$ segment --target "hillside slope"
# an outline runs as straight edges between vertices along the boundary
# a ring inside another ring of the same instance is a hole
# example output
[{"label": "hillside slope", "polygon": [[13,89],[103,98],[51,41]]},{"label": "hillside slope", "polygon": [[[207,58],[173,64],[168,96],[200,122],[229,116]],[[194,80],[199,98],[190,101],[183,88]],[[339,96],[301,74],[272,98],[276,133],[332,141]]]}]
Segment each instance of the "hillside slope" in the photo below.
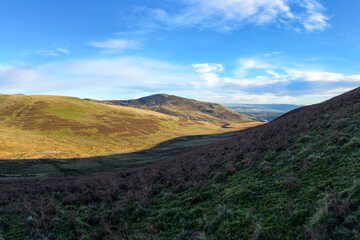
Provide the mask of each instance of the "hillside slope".
[{"label": "hillside slope", "polygon": [[189,135],[220,133],[227,130],[210,123],[192,121],[182,118],[174,117],[150,111],[133,108],[101,104],[70,97],[46,96],[0,95],[0,140],[1,144],[0,151],[0,159],[49,158],[65,158],[82,157],[134,151],[152,147],[159,143],[176,137]]},{"label": "hillside slope", "polygon": [[268,124],[245,130],[238,136],[230,140],[194,149],[174,158],[120,172],[105,175],[37,180],[0,181],[0,225],[4,239],[21,238],[94,238],[99,237],[109,239],[360,239],[360,182],[360,88],[320,104],[300,108],[288,113]]},{"label": "hillside slope", "polygon": [[228,123],[229,122],[240,123],[249,122],[253,121],[253,120],[243,115],[237,113],[219,104],[214,103],[202,102],[191,99],[184,98],[172,95],[162,94],[151,95],[153,96],[144,97],[139,99],[129,100],[112,100],[114,101],[107,100],[102,102],[106,103],[116,105],[132,107],[137,108],[150,110],[174,116],[186,118],[192,120],[200,121]]}]

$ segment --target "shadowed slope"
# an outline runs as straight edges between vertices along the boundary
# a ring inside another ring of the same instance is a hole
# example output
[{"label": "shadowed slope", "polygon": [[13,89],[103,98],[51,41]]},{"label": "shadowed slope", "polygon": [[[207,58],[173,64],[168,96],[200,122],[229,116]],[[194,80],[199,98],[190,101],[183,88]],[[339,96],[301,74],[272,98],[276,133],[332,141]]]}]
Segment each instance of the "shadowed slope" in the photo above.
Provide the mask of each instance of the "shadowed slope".
[{"label": "shadowed slope", "polygon": [[129,100],[112,100],[114,101],[107,100],[102,102],[115,105],[133,107],[142,109],[146,109],[179,117],[200,121],[215,122],[226,123],[231,122],[238,123],[249,122],[254,121],[246,116],[245,116],[235,112],[219,104],[198,101],[191,99],[184,98],[171,95],[163,94],[157,94],[152,96],[144,97],[139,99]]},{"label": "shadowed slope", "polygon": [[196,122],[151,111],[133,108],[101,104],[70,97],[47,96],[0,95],[0,139],[2,143],[0,151],[0,158],[59,158],[84,157],[98,155],[102,155],[140,150],[152,147],[159,143],[176,137],[188,135],[209,134],[225,132],[226,130],[217,125],[203,122]]}]

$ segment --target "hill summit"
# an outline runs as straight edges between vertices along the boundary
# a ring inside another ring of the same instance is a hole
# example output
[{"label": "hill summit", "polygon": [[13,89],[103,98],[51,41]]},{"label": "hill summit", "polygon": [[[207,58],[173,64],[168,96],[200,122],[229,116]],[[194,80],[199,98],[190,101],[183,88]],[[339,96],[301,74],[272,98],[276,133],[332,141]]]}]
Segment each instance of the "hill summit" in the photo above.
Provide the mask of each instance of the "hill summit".
[{"label": "hill summit", "polygon": [[144,109],[150,110],[174,116],[179,117],[187,118],[187,119],[199,121],[227,123],[230,122],[237,123],[252,122],[252,119],[244,115],[235,112],[219,104],[215,103],[204,102],[172,95],[162,94],[156,94],[151,96],[143,97],[138,99],[128,100],[106,100],[101,102],[105,103],[115,105]]}]

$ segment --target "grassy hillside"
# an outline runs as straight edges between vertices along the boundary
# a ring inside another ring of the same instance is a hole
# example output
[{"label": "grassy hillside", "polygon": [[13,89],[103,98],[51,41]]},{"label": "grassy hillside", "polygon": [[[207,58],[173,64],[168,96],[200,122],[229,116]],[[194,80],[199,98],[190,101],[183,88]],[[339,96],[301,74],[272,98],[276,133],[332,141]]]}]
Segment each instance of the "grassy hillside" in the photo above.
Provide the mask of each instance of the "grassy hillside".
[{"label": "grassy hillside", "polygon": [[162,142],[181,136],[220,133],[231,130],[222,128],[218,125],[202,122],[196,122],[151,111],[125,107],[101,104],[70,97],[50,96],[1,95],[0,95],[0,159],[22,159],[87,157],[97,155],[104,155],[134,151],[150,148]]},{"label": "grassy hillside", "polygon": [[77,176],[87,174],[95,174],[119,171],[137,166],[155,162],[164,159],[179,155],[183,152],[193,148],[206,145],[228,139],[240,134],[240,131],[233,131],[225,133],[206,135],[199,135],[179,137],[159,144],[156,147],[138,152],[106,155],[107,156],[95,156],[83,158],[61,159],[62,158],[53,159],[19,160],[0,160],[0,179],[4,179],[8,180],[25,178],[63,176]]},{"label": "grassy hillside", "polygon": [[116,105],[132,107],[150,110],[174,116],[186,118],[191,120],[211,122],[218,122],[223,123],[232,122],[239,123],[250,122],[254,120],[235,112],[219,104],[214,103],[202,102],[191,99],[183,98],[171,95],[163,94],[154,95],[133,100],[129,100],[103,101],[105,103]]},{"label": "grassy hillside", "polygon": [[235,138],[188,151],[173,158],[111,174],[73,178],[33,179],[11,181],[7,180],[0,180],[0,226],[3,239],[207,239],[360,239],[360,183],[360,88],[323,103],[297,109],[265,125],[245,130]]},{"label": "grassy hillside", "polygon": [[261,121],[266,122],[271,121],[290,111],[295,109],[301,107],[300,105],[278,104],[228,104],[227,107],[232,110],[236,112],[250,117],[257,121]]}]

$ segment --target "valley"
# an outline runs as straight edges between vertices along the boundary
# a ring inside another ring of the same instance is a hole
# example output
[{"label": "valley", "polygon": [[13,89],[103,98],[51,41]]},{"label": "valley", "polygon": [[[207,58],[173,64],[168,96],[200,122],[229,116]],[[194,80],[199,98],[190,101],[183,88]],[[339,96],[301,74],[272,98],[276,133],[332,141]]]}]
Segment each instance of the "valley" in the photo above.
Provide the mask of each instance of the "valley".
[{"label": "valley", "polygon": [[[18,168],[10,162],[3,162],[4,172],[13,173],[0,179],[0,218],[1,233],[4,239],[25,238],[36,238],[55,235],[59,238],[92,238],[96,236],[109,239],[177,239],[340,239],[356,239],[360,231],[359,213],[360,209],[358,198],[360,191],[359,183],[360,131],[360,88],[359,88],[322,103],[296,109],[267,124],[237,132],[223,140],[192,137],[171,141],[153,149],[150,155],[156,157],[171,149],[177,149],[171,154],[155,161],[143,161],[139,153],[128,157],[135,160],[135,164],[116,166],[113,172],[88,175],[86,171],[75,171],[76,163],[70,168],[70,174],[50,174],[46,179],[30,177],[17,179],[16,172],[25,172],[36,166],[29,162],[24,162],[29,168]],[[102,167],[96,159],[86,162],[77,162],[80,169],[86,164],[94,164],[94,168]],[[62,171],[74,162],[70,160],[52,165],[62,167]],[[204,141],[211,144],[205,145],[195,143]],[[110,159],[108,171],[113,166]],[[189,149],[187,143],[194,146]]]},{"label": "valley", "polygon": [[311,0],[193,0],[159,1],[142,0],[128,1],[13,0],[1,1],[0,18],[0,240],[360,240],[360,27],[360,0],[339,1]]}]

